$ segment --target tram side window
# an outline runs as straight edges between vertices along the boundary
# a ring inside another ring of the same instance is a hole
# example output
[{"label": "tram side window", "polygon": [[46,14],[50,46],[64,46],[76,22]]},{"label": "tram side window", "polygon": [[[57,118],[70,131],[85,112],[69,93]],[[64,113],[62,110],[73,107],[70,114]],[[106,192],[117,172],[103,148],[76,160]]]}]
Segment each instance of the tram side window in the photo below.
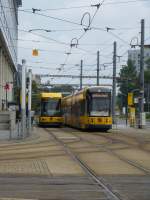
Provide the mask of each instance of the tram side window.
[{"label": "tram side window", "polygon": [[71,105],[70,104],[69,106],[68,109],[69,107],[68,113],[70,117],[72,109]]},{"label": "tram side window", "polygon": [[74,105],[74,112],[75,116],[78,116],[79,114],[79,102],[77,101]]},{"label": "tram side window", "polygon": [[80,111],[79,108],[80,110],[79,106],[79,102],[77,101],[73,103],[72,106],[72,115],[73,115],[77,117],[78,117],[80,112],[78,111]]},{"label": "tram side window", "polygon": [[71,115],[74,115],[75,113],[75,103],[72,103],[71,110]]},{"label": "tram side window", "polygon": [[80,103],[80,116],[84,116],[85,112],[85,100],[81,100]]}]

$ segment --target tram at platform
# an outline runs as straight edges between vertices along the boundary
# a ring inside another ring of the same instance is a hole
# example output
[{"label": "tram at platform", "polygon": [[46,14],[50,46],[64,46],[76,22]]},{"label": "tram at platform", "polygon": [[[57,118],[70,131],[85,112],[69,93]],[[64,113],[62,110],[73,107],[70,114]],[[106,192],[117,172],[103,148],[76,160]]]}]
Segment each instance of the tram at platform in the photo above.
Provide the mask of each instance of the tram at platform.
[{"label": "tram at platform", "polygon": [[95,86],[97,87],[92,87],[86,88],[72,95],[63,98],[62,103],[62,108],[64,120],[65,125],[77,128],[84,130],[92,129],[96,129],[100,130],[107,131],[112,128],[112,124],[111,105],[111,90],[108,88],[101,87],[99,86]]},{"label": "tram at platform", "polygon": [[38,119],[39,126],[61,126],[63,122],[62,112],[61,107],[62,94],[60,93],[53,93],[49,92],[47,93],[42,93],[40,94],[41,104],[40,110],[39,121]]}]

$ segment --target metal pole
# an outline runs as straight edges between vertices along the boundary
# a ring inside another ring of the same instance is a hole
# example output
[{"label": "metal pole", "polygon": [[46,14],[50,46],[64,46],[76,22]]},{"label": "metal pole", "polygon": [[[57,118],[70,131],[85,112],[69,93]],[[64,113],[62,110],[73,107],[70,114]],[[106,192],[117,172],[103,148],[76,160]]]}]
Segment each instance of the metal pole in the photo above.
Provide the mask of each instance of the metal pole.
[{"label": "metal pole", "polygon": [[117,44],[118,43],[114,42],[114,46],[113,59],[113,84],[112,99],[112,110],[113,124],[117,123],[116,122],[115,115],[116,115],[115,111],[116,101],[116,63],[117,51],[116,53],[117,49]]},{"label": "metal pole", "polygon": [[145,120],[144,105],[144,47],[145,31],[145,23],[143,18],[141,21],[141,43],[140,58],[140,89],[139,104],[139,128],[143,128],[143,127],[145,124]]},{"label": "metal pole", "polygon": [[80,73],[80,89],[81,91],[82,87],[83,82],[82,84],[83,71],[83,60],[81,60],[81,64],[80,68],[81,66]]},{"label": "metal pole", "polygon": [[26,65],[25,67],[26,61],[24,60],[22,60],[22,82],[21,97],[21,113],[22,127],[21,136],[24,138],[26,134]]},{"label": "metal pole", "polygon": [[99,77],[100,63],[100,53],[101,52],[97,51],[97,86],[99,86]]},{"label": "metal pole", "polygon": [[5,89],[6,91],[6,111],[8,108],[8,99],[7,88]]},{"label": "metal pole", "polygon": [[28,121],[29,135],[31,133],[31,129],[32,125],[31,120],[31,111],[32,97],[32,71],[31,68],[28,72],[29,81],[28,90]]},{"label": "metal pole", "polygon": [[150,107],[149,105],[150,99],[150,84],[148,84],[148,112],[150,112],[150,108],[149,110]]},{"label": "metal pole", "polygon": [[2,77],[3,79],[2,74],[3,76],[2,71],[2,49],[0,46],[0,109],[2,109],[2,105],[3,93],[3,87],[2,86],[3,84]]}]

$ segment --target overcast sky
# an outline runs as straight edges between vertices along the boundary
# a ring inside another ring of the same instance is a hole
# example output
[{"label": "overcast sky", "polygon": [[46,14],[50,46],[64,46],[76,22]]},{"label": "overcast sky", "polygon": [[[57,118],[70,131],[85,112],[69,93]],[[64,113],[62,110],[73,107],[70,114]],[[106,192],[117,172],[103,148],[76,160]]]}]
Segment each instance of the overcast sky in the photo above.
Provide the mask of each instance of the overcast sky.
[{"label": "overcast sky", "polygon": [[[92,18],[96,10],[96,7],[89,7],[102,1],[95,0],[54,0],[56,1],[48,0],[23,0],[23,5],[20,9],[19,14],[19,39],[18,43],[19,51],[18,59],[20,63],[24,57],[27,61],[27,65],[32,67],[34,73],[43,74],[80,74],[78,63],[79,65],[82,58],[84,65],[84,74],[89,75],[96,75],[96,52],[100,50],[100,60],[101,64],[105,63],[111,63],[104,68],[102,64],[101,67],[101,75],[108,75],[112,76],[112,62],[113,42],[117,41],[117,55],[119,56],[123,55],[117,65],[117,72],[119,72],[120,67],[127,62],[127,50],[130,49],[129,43],[133,37],[138,37],[140,43],[140,22],[142,18],[145,19],[146,33],[145,38],[147,39],[146,44],[150,42],[150,30],[150,0],[136,0],[105,0],[103,4],[98,11],[91,25],[92,29],[86,32],[86,33],[79,41],[78,48],[73,47],[71,50],[71,55],[67,57],[65,53],[70,52],[70,43],[73,38],[79,38],[84,32],[83,26],[80,25],[83,14],[89,12]],[[57,78],[53,80],[49,79],[52,83],[79,83],[79,80],[65,79],[59,79]],[[53,32],[35,31],[31,33],[20,31],[23,30],[27,31],[31,29],[39,29],[56,30]],[[39,57],[32,57],[32,51],[33,47],[39,49]],[[54,17],[77,23],[78,24],[69,23],[43,16],[42,15]],[[88,25],[89,18],[87,13],[83,21],[83,25]],[[31,13],[31,8],[41,9],[41,11],[36,11],[39,15]],[[110,32],[105,31],[107,26],[108,27],[115,29]],[[84,82],[92,83],[96,82],[96,80],[84,80]],[[57,10],[57,8],[62,8],[79,7],[83,8],[61,9]],[[63,62],[67,64],[63,68],[62,66]],[[110,83],[110,81],[105,80],[105,83]],[[62,70],[60,72],[60,66]]]}]

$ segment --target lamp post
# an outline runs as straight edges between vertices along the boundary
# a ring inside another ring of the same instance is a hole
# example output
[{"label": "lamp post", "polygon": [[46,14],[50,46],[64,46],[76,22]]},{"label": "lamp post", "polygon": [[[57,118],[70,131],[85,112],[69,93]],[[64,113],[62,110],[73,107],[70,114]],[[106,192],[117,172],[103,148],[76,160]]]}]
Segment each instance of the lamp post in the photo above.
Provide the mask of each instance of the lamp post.
[{"label": "lamp post", "polygon": [[21,118],[22,130],[21,134],[23,135],[21,135],[23,139],[26,135],[26,60],[22,60],[22,78],[21,93]]}]

